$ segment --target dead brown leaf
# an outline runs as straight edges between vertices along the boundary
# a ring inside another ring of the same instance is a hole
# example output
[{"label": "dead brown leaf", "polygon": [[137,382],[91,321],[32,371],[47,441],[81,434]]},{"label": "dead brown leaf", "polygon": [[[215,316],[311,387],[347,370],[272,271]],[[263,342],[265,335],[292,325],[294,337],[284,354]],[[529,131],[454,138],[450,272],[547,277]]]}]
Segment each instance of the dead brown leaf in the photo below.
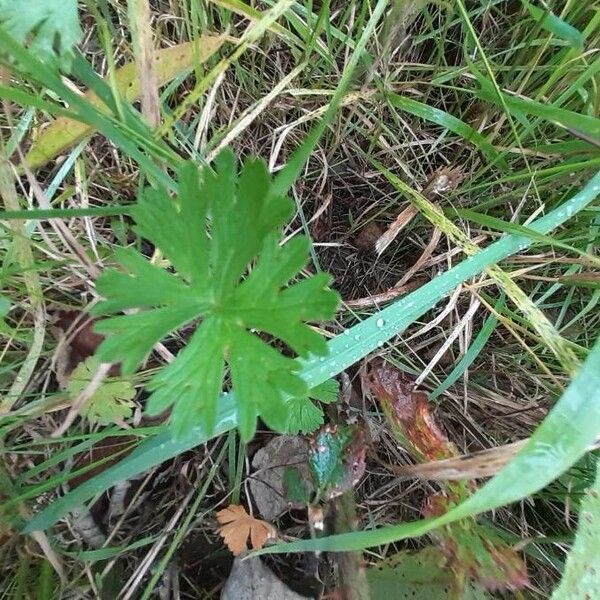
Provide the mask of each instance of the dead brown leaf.
[{"label": "dead brown leaf", "polygon": [[218,531],[226,544],[235,557],[247,550],[248,537],[250,540],[252,549],[259,549],[263,547],[267,540],[275,538],[277,534],[276,528],[268,522],[260,520],[248,514],[243,506],[237,505],[231,505],[216,513],[217,520],[222,526]]}]

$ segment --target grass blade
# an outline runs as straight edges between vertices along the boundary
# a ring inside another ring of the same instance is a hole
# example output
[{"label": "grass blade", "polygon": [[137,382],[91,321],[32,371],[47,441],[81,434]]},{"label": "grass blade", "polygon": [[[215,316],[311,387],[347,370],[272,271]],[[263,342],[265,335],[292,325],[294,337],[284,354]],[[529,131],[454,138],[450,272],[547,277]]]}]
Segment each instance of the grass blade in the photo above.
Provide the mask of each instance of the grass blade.
[{"label": "grass blade", "polygon": [[384,96],[392,106],[423,119],[437,124],[449,130],[475,145],[492,163],[498,163],[504,171],[508,171],[508,165],[502,156],[490,142],[481,134],[463,121],[444,111],[407,97],[392,93],[388,93]]},{"label": "grass blade", "polygon": [[[498,321],[495,316],[491,315],[486,320],[482,328],[477,336],[466,352],[448,376],[429,396],[432,402],[452,386],[469,367],[480,353],[489,339],[496,327]],[[495,309],[499,311],[504,304],[504,299],[502,298],[496,304]]]},{"label": "grass blade", "polygon": [[521,0],[532,17],[547,31],[558,38],[566,41],[576,50],[582,51],[584,44],[584,36],[579,30],[568,23],[548,10],[544,10],[532,4],[526,0]]}]

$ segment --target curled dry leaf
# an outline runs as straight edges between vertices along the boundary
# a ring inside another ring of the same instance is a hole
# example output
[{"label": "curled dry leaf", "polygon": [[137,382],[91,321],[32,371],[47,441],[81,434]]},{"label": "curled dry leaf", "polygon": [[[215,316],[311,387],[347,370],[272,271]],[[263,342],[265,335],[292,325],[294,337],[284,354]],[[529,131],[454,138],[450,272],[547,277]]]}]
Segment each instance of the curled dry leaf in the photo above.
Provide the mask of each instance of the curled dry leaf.
[{"label": "curled dry leaf", "polygon": [[218,531],[225,543],[233,554],[237,556],[247,550],[248,537],[253,549],[259,549],[263,547],[267,540],[277,537],[277,531],[275,527],[266,521],[260,520],[248,514],[243,506],[237,505],[231,505],[217,512],[217,520],[222,526]]},{"label": "curled dry leaf", "polygon": [[449,480],[455,481],[467,479],[474,479],[493,476],[508,464],[529,440],[525,439],[509,444],[442,460],[432,461],[420,464],[397,466],[396,474],[415,477],[426,480],[436,480],[440,481]]}]

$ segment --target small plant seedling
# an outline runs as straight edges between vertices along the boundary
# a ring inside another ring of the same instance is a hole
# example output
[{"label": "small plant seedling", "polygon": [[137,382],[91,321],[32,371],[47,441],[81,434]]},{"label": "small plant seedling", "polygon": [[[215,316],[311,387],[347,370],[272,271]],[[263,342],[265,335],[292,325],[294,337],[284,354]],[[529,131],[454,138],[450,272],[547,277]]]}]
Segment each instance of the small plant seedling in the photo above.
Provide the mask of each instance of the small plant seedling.
[{"label": "small plant seedling", "polygon": [[[114,315],[97,324],[97,331],[108,336],[98,349],[98,357],[104,362],[121,362],[124,375],[133,373],[155,344],[186,324],[199,323],[191,338],[174,362],[160,370],[149,383],[148,413],[157,415],[172,406],[171,424],[176,435],[183,435],[196,425],[209,433],[214,427],[218,401],[227,375],[237,404],[239,430],[245,440],[253,436],[258,415],[275,430],[287,431],[296,413],[312,405],[308,395],[315,397],[299,375],[300,363],[264,340],[261,333],[274,337],[302,357],[328,354],[325,340],[306,321],[331,319],[339,303],[338,294],[329,288],[330,275],[321,273],[290,283],[307,262],[309,241],[300,235],[280,245],[281,228],[293,213],[292,201],[272,192],[271,178],[262,159],[247,159],[238,177],[234,154],[227,150],[215,160],[215,171],[186,161],[178,173],[179,195],[174,199],[163,189],[146,189],[132,212],[138,234],[156,247],[169,261],[172,268],[163,268],[132,248],[118,250],[116,255],[122,269],[108,269],[98,280],[97,289],[105,299],[95,308],[95,314]],[[127,309],[136,309],[135,314],[117,315]]]}]

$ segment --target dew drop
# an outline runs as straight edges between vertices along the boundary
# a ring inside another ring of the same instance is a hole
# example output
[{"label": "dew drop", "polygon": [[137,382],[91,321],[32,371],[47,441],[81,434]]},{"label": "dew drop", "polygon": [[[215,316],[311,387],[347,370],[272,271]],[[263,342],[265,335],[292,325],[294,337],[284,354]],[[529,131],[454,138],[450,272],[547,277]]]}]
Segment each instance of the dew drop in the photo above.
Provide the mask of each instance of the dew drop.
[{"label": "dew drop", "polygon": [[361,335],[357,334],[355,335],[354,336],[354,340],[358,341],[360,340],[360,336]]},{"label": "dew drop", "polygon": [[324,362],[325,361],[325,357],[320,357],[319,360],[320,362]]},{"label": "dew drop", "polygon": [[347,336],[350,335],[350,331],[351,330],[347,329],[345,330],[344,330],[343,334]]},{"label": "dew drop", "polygon": [[376,325],[378,328],[382,328],[383,327],[385,323],[384,319],[380,318],[376,320]]}]

